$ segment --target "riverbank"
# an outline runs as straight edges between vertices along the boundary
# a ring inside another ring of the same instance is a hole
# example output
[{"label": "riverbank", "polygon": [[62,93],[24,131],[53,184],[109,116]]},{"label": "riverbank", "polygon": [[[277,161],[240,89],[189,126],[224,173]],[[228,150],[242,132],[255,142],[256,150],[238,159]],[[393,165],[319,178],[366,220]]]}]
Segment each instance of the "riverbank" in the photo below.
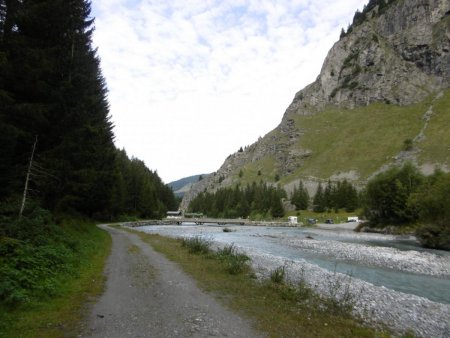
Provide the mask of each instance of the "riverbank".
[{"label": "riverbank", "polygon": [[[303,280],[321,294],[334,296],[338,298],[346,296],[350,293],[355,300],[354,312],[370,323],[383,323],[397,332],[402,333],[412,330],[416,334],[423,337],[448,337],[450,333],[448,321],[450,317],[450,305],[434,301],[411,294],[397,291],[340,273],[331,271],[310,263],[307,259],[299,257],[286,257],[278,253],[269,252],[275,242],[277,248],[289,248],[291,252],[305,253],[312,257],[329,256],[338,257],[334,260],[353,261],[357,264],[367,264],[383,267],[375,270],[375,274],[391,269],[398,269],[405,272],[401,278],[409,278],[408,274],[414,272],[411,278],[420,278],[420,276],[435,276],[445,290],[447,283],[450,289],[450,256],[440,252],[420,251],[413,248],[400,250],[392,247],[371,246],[369,241],[382,240],[395,242],[397,237],[378,234],[358,233],[339,230],[334,231],[310,228],[305,230],[277,229],[271,232],[266,229],[256,229],[248,227],[231,227],[235,231],[223,236],[221,227],[146,227],[145,231],[176,237],[187,237],[199,235],[219,239],[215,242],[218,247],[224,245],[228,239],[235,243],[236,247],[251,257],[253,267],[261,277],[266,276],[274,269],[285,265],[288,277],[293,284]],[[261,240],[267,244],[264,249],[252,247],[254,243]],[[251,233],[238,244],[239,233]],[[352,240],[358,240],[364,243],[351,243]],[[425,284],[420,287],[427,288],[431,287]],[[297,231],[293,239],[293,231]],[[306,236],[314,238],[309,240]],[[230,235],[235,237],[223,237]]]}]

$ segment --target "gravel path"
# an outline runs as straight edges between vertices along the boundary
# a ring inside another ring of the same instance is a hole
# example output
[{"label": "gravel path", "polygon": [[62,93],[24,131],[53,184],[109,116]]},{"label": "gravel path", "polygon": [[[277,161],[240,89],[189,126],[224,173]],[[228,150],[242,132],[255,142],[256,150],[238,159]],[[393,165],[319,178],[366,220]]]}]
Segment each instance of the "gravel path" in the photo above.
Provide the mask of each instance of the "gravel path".
[{"label": "gravel path", "polygon": [[258,336],[247,321],[226,309],[213,298],[199,289],[195,284],[194,280],[188,276],[175,264],[153,250],[149,245],[142,242],[137,235],[104,226],[100,226],[111,234],[113,240],[112,251],[106,266],[107,283],[105,292],[91,310],[90,316],[81,337],[200,337],[254,337]]}]

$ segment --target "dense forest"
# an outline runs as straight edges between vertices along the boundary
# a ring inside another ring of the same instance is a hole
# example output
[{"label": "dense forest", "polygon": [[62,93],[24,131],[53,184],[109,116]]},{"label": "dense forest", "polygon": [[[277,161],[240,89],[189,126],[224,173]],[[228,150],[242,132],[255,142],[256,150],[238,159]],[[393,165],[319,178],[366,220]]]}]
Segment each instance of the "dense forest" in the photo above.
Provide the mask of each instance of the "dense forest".
[{"label": "dense forest", "polygon": [[335,210],[344,208],[348,211],[353,211],[358,207],[359,203],[357,190],[348,182],[346,180],[334,182],[329,181],[324,189],[320,183],[312,201],[307,190],[301,180],[289,197],[284,189],[278,186],[276,187],[262,182],[249,184],[244,187],[239,186],[222,188],[213,193],[205,192],[199,194],[196,198],[192,200],[189,206],[189,211],[194,212],[201,212],[209,216],[214,217],[236,218],[238,217],[245,218],[249,217],[253,219],[274,218],[279,218],[285,216],[285,203],[290,203],[297,210],[306,210],[310,207],[317,212],[323,212],[327,210]]},{"label": "dense forest", "polygon": [[0,0],[0,333],[4,325],[14,325],[17,316],[11,309],[37,301],[48,300],[65,293],[67,282],[80,277],[79,270],[88,269],[95,256],[108,253],[108,236],[93,225],[93,220],[114,220],[144,217],[157,218],[165,215],[166,210],[178,208],[172,190],[162,182],[157,173],[147,168],[143,161],[128,157],[125,151],[117,149],[114,144],[113,124],[110,119],[106,83],[101,73],[99,57],[92,45],[93,19],[90,15],[90,2],[85,0]]},{"label": "dense forest", "polygon": [[141,160],[129,159],[123,150],[117,150],[114,145],[113,125],[110,120],[106,83],[101,73],[99,59],[92,45],[93,20],[90,16],[90,5],[88,1],[76,0],[9,1],[1,0],[0,5],[0,142],[2,150],[0,154],[0,198],[2,203],[17,204],[22,198],[28,172],[27,200],[31,200],[55,214],[79,215],[100,219],[114,219],[123,214],[145,217],[158,217],[164,215],[165,210],[176,208],[175,199],[169,188],[165,186],[156,173],[149,170]]},{"label": "dense forest", "polygon": [[254,182],[242,188],[239,186],[222,188],[213,193],[207,192],[200,193],[197,197],[192,200],[189,205],[189,211],[194,212],[202,212],[210,217],[229,218],[246,218],[250,216],[254,219],[270,218],[272,217],[276,218],[284,216],[284,209],[282,199],[287,197],[285,190],[279,187],[274,187],[262,182],[258,183]]}]

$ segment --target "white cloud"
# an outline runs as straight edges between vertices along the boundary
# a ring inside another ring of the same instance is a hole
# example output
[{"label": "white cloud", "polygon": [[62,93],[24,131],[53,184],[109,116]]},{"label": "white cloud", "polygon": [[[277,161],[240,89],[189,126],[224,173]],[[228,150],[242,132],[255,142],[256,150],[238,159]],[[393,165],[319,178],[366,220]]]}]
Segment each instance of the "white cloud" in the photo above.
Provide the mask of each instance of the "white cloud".
[{"label": "white cloud", "polygon": [[360,0],[323,1],[303,0],[272,1],[268,0],[187,1],[139,0],[95,0],[93,4],[93,14],[96,18],[95,45],[99,47],[102,68],[108,84],[112,118],[115,124],[116,142],[119,147],[125,147],[128,153],[144,160],[149,167],[156,170],[166,182],[190,175],[215,171],[227,156],[242,146],[252,143],[276,126],[296,92],[316,78],[328,50],[339,37],[340,28],[347,26],[357,8],[361,8],[366,1]]}]

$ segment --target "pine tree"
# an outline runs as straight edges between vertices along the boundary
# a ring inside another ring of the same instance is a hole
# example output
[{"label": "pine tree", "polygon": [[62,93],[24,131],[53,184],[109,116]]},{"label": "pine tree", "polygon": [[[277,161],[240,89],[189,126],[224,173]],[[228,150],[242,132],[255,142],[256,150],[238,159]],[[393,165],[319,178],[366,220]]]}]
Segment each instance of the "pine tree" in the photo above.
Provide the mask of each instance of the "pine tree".
[{"label": "pine tree", "polygon": [[316,212],[324,212],[325,210],[325,204],[323,187],[322,186],[320,182],[317,188],[316,193],[314,197],[313,204],[313,210]]},{"label": "pine tree", "polygon": [[291,197],[291,203],[295,205],[297,211],[298,210],[305,210],[308,208],[309,202],[309,198],[310,200],[309,194],[307,190],[304,186],[302,181],[300,181],[299,184],[298,188],[294,186],[294,190],[293,193]]}]

